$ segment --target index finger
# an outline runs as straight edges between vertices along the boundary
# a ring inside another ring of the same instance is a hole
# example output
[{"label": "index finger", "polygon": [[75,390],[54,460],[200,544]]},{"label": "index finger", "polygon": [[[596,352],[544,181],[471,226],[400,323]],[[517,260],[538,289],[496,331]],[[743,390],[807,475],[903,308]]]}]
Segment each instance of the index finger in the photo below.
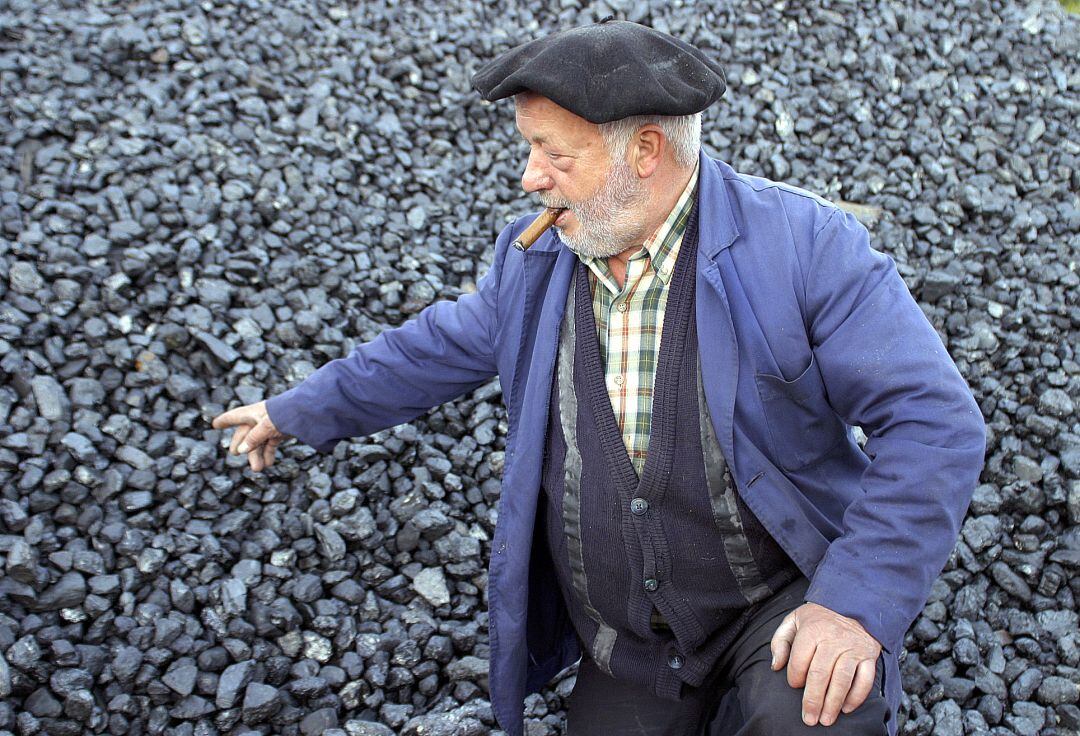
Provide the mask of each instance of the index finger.
[{"label": "index finger", "polygon": [[215,429],[222,429],[234,426],[238,424],[246,424],[253,425],[257,423],[257,419],[243,411],[248,407],[238,407],[231,410],[224,412],[216,417],[212,421],[212,427]]},{"label": "index finger", "polygon": [[791,646],[787,668],[787,681],[790,686],[796,688],[804,687],[808,679],[809,671],[818,648],[818,644],[811,636],[802,632],[797,632]]}]

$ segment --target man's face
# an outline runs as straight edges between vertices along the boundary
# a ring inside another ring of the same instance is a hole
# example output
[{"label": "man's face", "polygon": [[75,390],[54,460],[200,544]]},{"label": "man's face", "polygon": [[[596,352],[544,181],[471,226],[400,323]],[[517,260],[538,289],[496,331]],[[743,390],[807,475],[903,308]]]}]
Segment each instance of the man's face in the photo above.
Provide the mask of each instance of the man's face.
[{"label": "man's face", "polygon": [[539,95],[525,94],[516,98],[517,127],[531,147],[528,163],[522,178],[522,187],[528,193],[536,192],[544,206],[567,208],[555,225],[562,239],[570,249],[581,255],[607,257],[620,253],[638,242],[643,225],[647,189],[623,158],[612,160],[597,126]]}]

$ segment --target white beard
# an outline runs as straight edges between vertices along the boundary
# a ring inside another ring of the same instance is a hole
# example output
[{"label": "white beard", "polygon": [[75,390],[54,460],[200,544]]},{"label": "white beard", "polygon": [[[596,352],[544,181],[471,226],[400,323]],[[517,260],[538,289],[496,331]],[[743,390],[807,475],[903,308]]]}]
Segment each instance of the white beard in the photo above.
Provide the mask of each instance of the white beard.
[{"label": "white beard", "polygon": [[540,195],[541,202],[547,207],[565,207],[577,218],[579,227],[572,236],[557,226],[560,238],[571,250],[581,256],[604,258],[616,255],[635,245],[643,244],[644,212],[647,193],[644,183],[635,176],[626,161],[617,161],[610,169],[603,185],[597,193],[585,201],[575,204]]}]

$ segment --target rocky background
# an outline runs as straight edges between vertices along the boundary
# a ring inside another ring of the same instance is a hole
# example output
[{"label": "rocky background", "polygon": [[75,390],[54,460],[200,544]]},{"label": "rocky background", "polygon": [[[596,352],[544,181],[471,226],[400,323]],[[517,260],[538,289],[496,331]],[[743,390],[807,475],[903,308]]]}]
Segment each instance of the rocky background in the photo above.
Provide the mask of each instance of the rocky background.
[{"label": "rocky background", "polygon": [[[253,474],[208,421],[226,408],[267,398],[431,303],[475,288],[498,231],[511,218],[537,208],[518,188],[527,149],[514,135],[511,103],[481,103],[467,82],[479,63],[539,33],[615,14],[685,37],[726,64],[731,90],[705,117],[704,145],[738,169],[804,186],[857,211],[898,267],[973,389],[989,425],[987,463],[954,554],[906,642],[901,734],[1066,734],[1079,732],[1080,456],[1078,333],[1080,27],[1053,2],[838,0],[710,3],[368,2],[352,7],[324,2],[5,0],[0,12],[0,734],[484,734],[496,729],[487,700],[486,563],[495,518],[506,422],[496,382],[402,427],[340,444],[330,456],[293,443],[268,473]],[[530,736],[558,734],[573,673],[526,703]]]}]

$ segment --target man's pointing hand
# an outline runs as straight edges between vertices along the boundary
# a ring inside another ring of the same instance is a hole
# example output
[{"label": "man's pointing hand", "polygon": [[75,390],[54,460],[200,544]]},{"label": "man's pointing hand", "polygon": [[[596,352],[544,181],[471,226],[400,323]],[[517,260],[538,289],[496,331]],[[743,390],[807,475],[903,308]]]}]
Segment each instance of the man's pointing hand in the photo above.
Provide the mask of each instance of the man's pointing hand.
[{"label": "man's pointing hand", "polygon": [[289,436],[279,431],[270,419],[266,410],[266,401],[235,408],[221,414],[213,419],[212,427],[216,429],[236,428],[230,443],[229,452],[235,455],[247,453],[251,470],[258,472],[272,465],[276,448]]}]

